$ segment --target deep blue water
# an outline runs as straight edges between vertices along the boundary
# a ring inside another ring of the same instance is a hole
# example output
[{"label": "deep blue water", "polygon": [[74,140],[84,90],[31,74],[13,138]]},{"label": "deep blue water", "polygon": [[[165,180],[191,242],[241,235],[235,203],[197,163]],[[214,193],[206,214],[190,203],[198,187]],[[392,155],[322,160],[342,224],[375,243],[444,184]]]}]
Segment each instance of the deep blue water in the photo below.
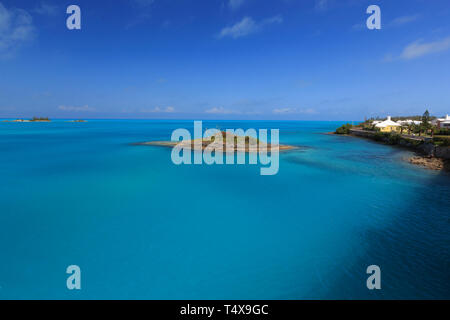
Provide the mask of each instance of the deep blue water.
[{"label": "deep blue water", "polygon": [[[90,121],[86,123],[0,123],[0,299],[97,299],[273,299],[450,298],[450,175],[418,168],[403,160],[410,152],[360,139],[319,134],[334,130],[341,122],[258,122],[205,122],[205,127],[238,128],[280,128],[280,142],[303,147],[280,155],[280,171],[275,177],[259,175],[260,165],[177,165],[171,163],[170,148],[131,145],[135,142],[154,140],[169,140],[173,129],[193,126],[191,121],[125,121]],[[66,266],[80,265],[82,273],[82,290],[69,291],[66,287]],[[380,266],[382,290],[369,291],[366,286],[366,267],[373,264]]]}]

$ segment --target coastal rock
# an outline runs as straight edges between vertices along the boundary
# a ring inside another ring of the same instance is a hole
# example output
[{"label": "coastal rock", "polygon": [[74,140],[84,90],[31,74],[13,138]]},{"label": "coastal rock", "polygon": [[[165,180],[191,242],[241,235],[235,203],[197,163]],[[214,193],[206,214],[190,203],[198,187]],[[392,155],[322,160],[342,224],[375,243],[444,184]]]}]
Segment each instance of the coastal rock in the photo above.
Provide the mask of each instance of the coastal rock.
[{"label": "coastal rock", "polygon": [[432,156],[434,155],[435,147],[433,144],[429,143],[424,143],[418,147],[418,150],[422,153],[427,156]]},{"label": "coastal rock", "polygon": [[429,157],[414,156],[409,159],[410,163],[424,167],[428,169],[435,170],[441,170],[445,169],[445,161],[439,158]]},{"label": "coastal rock", "polygon": [[437,146],[435,150],[435,156],[441,158],[445,159],[450,160],[450,147]]}]

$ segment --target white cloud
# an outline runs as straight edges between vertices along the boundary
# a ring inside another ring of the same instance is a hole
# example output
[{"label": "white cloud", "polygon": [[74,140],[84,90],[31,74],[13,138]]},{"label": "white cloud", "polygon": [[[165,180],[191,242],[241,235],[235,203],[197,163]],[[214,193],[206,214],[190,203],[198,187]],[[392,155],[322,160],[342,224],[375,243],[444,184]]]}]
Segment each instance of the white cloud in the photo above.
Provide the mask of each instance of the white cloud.
[{"label": "white cloud", "polygon": [[245,0],[229,0],[228,5],[231,8],[229,9],[235,10],[241,7],[245,2]]},{"label": "white cloud", "polygon": [[251,17],[244,17],[241,21],[237,23],[232,26],[223,28],[219,34],[219,38],[221,38],[229,36],[233,38],[237,38],[251,34],[257,32],[259,28],[255,22]]},{"label": "white cloud", "polygon": [[289,108],[275,108],[277,109],[273,109],[273,113],[276,114],[315,114],[317,113],[315,109],[309,108],[305,109]]},{"label": "white cloud", "polygon": [[251,17],[245,17],[239,22],[231,26],[222,29],[218,36],[219,38],[230,37],[234,38],[234,39],[252,34],[260,31],[267,25],[278,23],[278,24],[283,22],[283,19],[281,15],[278,15],[273,17],[265,19],[258,23],[254,21]]},{"label": "white cloud", "polygon": [[39,6],[34,9],[34,12],[38,14],[52,16],[54,16],[58,14],[58,7],[53,5],[48,4],[43,2],[41,2]]},{"label": "white cloud", "polygon": [[[420,15],[416,14],[418,15],[412,15],[397,17],[385,25],[388,27],[399,27],[415,21],[419,19]],[[355,31],[367,30],[367,27],[365,23],[357,23],[352,26],[352,29]]]},{"label": "white cloud", "polygon": [[263,26],[264,25],[276,23],[280,23],[279,24],[283,22],[283,19],[281,15],[277,15],[270,18],[268,18],[262,21],[261,25]]},{"label": "white cloud", "polygon": [[171,113],[175,112],[175,108],[171,106],[169,106],[165,108],[156,107],[152,109],[141,109],[140,112],[145,113]]},{"label": "white cloud", "polygon": [[92,108],[87,105],[83,106],[66,106],[62,105],[58,107],[59,110],[64,111],[81,112],[90,112],[95,111],[95,108]]},{"label": "white cloud", "polygon": [[226,109],[222,107],[215,107],[207,110],[205,110],[205,113],[212,114],[240,114],[240,112],[238,111],[227,109]]},{"label": "white cloud", "polygon": [[32,18],[25,10],[19,9],[6,9],[1,2],[0,5],[0,56],[10,56],[22,45],[28,42],[34,37],[35,29],[33,25]]},{"label": "white cloud", "polygon": [[399,26],[416,21],[419,17],[419,15],[411,15],[409,16],[402,16],[395,19],[389,24],[392,26]]},{"label": "white cloud", "polygon": [[445,51],[450,49],[450,37],[437,41],[431,42],[424,42],[421,40],[416,41],[410,44],[404,48],[400,56],[400,58],[405,60],[409,60],[421,57],[429,54],[441,52]]},{"label": "white cloud", "polygon": [[292,113],[292,109],[290,108],[276,108],[278,109],[274,109],[273,112],[273,113],[277,114],[281,114]]}]

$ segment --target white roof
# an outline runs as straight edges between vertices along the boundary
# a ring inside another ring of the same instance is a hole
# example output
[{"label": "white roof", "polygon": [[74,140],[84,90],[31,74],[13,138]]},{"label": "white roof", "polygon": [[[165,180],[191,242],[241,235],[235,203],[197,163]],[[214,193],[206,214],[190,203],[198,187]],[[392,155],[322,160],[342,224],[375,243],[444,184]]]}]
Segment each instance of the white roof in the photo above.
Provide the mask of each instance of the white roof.
[{"label": "white roof", "polygon": [[409,120],[403,120],[397,121],[397,123],[402,124],[415,124],[417,125],[423,123],[420,121],[413,120],[407,119]]},{"label": "white roof", "polygon": [[380,123],[376,124],[376,126],[374,127],[381,128],[391,126],[399,126],[401,125],[397,123],[393,121],[392,122],[390,115],[389,117],[388,115],[387,120],[386,120]]},{"label": "white roof", "polygon": [[447,114],[445,118],[442,118],[436,120],[442,122],[445,121],[450,121],[450,116]]}]

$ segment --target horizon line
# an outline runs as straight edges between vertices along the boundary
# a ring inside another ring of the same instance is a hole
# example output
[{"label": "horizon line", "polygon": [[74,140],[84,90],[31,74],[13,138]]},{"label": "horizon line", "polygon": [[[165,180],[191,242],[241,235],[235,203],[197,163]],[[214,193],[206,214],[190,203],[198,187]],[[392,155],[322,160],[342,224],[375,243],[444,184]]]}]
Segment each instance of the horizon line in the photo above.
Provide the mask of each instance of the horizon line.
[{"label": "horizon line", "polygon": [[[62,118],[56,117],[54,118],[48,117],[49,120],[110,120],[149,120],[166,121],[170,120],[175,121],[292,121],[296,121],[315,122],[319,121],[330,122],[335,122],[333,121],[340,122],[350,121],[357,122],[362,122],[365,120],[328,120],[324,119],[316,120],[308,119],[310,120],[302,119],[210,119],[188,118],[84,118],[86,117],[80,118]],[[5,120],[14,120],[21,119],[28,120],[28,117],[24,117],[2,118],[0,116],[0,121]]]}]

